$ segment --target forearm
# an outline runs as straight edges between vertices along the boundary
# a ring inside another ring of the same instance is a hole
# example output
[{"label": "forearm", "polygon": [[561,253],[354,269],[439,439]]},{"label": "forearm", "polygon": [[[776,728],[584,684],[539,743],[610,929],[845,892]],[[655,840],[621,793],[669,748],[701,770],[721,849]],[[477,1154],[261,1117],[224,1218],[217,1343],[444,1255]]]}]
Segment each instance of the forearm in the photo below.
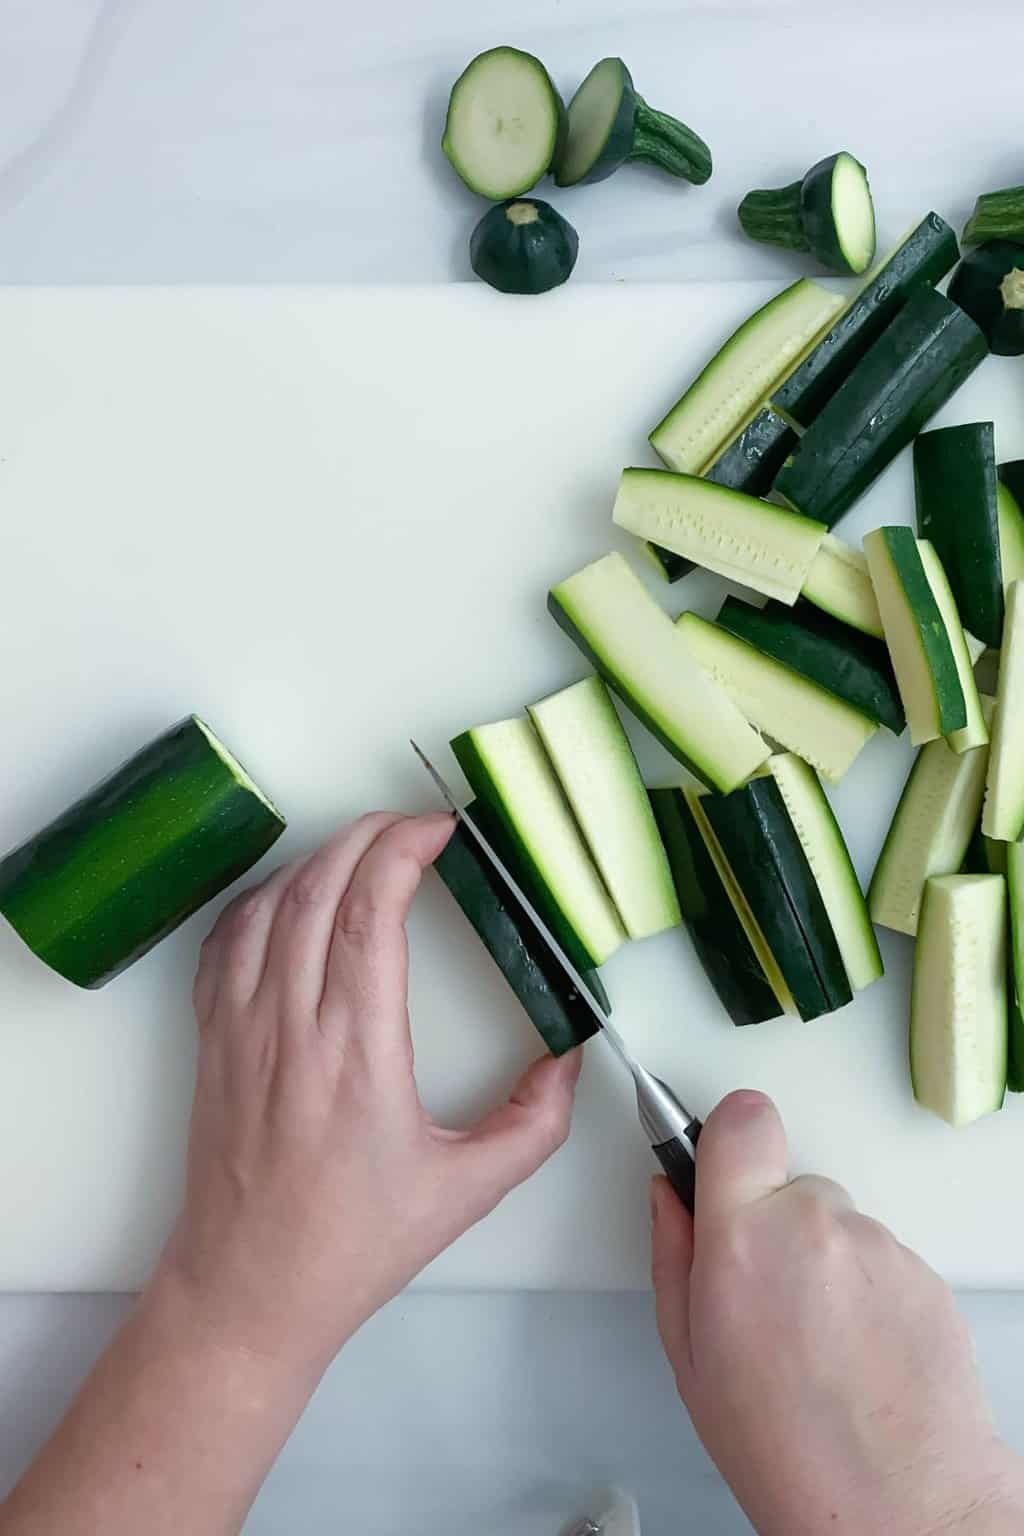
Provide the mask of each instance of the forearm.
[{"label": "forearm", "polygon": [[185,1287],[171,1272],[162,1272],[91,1374],[65,1420],[0,1510],[0,1536],[48,1536],[57,1529],[67,1536],[103,1531],[105,1536],[172,1536],[226,1536],[239,1530],[267,1472],[305,1406],[316,1381],[298,1379],[275,1363],[213,1336]]}]

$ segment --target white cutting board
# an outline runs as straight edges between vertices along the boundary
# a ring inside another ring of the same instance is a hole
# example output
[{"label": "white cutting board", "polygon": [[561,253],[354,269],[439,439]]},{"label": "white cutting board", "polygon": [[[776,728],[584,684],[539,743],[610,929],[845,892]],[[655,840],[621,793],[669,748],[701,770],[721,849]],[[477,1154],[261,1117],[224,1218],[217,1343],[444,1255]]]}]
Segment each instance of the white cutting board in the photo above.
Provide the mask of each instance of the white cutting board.
[{"label": "white cutting board", "polygon": [[[504,300],[482,289],[0,291],[0,847],[19,841],[144,741],[191,709],[207,717],[291,817],[290,831],[271,857],[295,857],[367,807],[433,808],[436,801],[406,743],[412,733],[457,777],[444,743],[462,727],[506,714],[583,674],[581,658],[544,612],[547,586],[612,546],[632,549],[608,521],[619,468],[646,460],[645,433],[715,343],[769,291],[748,285],[573,289],[535,303]],[[909,942],[883,937],[888,978],[839,1015],[807,1025],[788,1020],[735,1031],[717,1004],[680,932],[625,949],[605,970],[619,1025],[638,1052],[701,1112],[731,1086],[760,1085],[778,1097],[791,1131],[794,1167],[832,1174],[958,1284],[1024,1285],[1024,1099],[970,1130],[954,1132],[914,1107],[904,1066]],[[142,1282],[178,1202],[194,1058],[189,993],[196,952],[214,906],[101,993],[81,993],[51,974],[0,923],[0,1289],[122,1289]],[[634,1118],[628,1081],[598,1044],[589,1048],[571,1142],[546,1170],[436,1264],[428,1279],[449,1285],[621,1287],[646,1284],[648,1152]],[[437,1115],[463,1122],[504,1091],[539,1046],[531,1028],[439,882],[429,879],[413,913],[413,1012],[422,1091]],[[909,759],[909,747],[880,734],[836,797],[862,876],[868,874]],[[1024,454],[1024,369],[993,359],[944,414],[948,420],[996,416],[1001,457]],[[841,531],[911,516],[910,479],[905,455]],[[677,609],[692,600],[711,612],[721,585],[703,575],[671,591],[651,575],[652,589]],[[636,731],[646,769],[663,779],[675,770],[660,749]]]}]

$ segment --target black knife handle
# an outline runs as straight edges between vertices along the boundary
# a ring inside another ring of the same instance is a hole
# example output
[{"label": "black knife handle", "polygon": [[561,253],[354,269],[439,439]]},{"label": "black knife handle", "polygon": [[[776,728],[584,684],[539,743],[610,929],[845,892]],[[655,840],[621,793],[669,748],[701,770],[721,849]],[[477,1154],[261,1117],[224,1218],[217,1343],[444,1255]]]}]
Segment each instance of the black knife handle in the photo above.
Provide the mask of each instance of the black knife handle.
[{"label": "black knife handle", "polygon": [[[692,1215],[695,1207],[695,1190],[696,1172],[694,1152],[679,1138],[672,1139],[652,1148],[678,1197]],[[701,1127],[700,1122],[694,1120],[688,1136],[695,1146]]]}]

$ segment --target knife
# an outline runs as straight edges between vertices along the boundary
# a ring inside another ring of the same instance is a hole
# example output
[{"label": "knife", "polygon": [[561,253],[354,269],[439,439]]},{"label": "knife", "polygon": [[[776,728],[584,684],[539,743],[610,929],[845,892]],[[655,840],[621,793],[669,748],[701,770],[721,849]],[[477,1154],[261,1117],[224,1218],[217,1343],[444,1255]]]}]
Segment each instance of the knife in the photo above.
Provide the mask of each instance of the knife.
[{"label": "knife", "polygon": [[692,1214],[694,1209],[696,1148],[702,1125],[663,1081],[655,1076],[638,1062],[574,965],[535,908],[475,822],[460,807],[446,781],[414,741],[410,743],[452,814],[480,849],[525,912],[530,921],[583,1002],[590,1008],[606,1041],[631,1076],[635,1087],[638,1115],[642,1129],[678,1197]]}]

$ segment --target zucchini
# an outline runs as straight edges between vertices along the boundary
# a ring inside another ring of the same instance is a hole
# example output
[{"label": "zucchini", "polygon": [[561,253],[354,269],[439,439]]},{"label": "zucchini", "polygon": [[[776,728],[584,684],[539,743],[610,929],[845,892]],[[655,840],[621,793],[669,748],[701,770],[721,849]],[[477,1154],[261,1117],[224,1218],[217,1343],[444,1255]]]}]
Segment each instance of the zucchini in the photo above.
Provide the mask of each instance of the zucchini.
[{"label": "zucchini", "polygon": [[796,601],[826,531],[823,526],[784,509],[697,477],[663,470],[624,469],[613,510],[613,521],[620,527],[734,581],[790,604]]},{"label": "zucchini", "polygon": [[766,402],[770,393],[829,326],[843,306],[841,298],[807,279],[801,279],[781,292],[747,319],[727,340],[677,402],[650,434],[650,443],[666,467],[681,473],[703,474]]},{"label": "zucchini", "polygon": [[797,1016],[796,1004],[779,966],[727,859],[706,814],[706,806],[709,798],[708,791],[685,789],[683,794],[714,866],[731,901],[733,908],[761,966],[777,1001],[780,1012],[789,1016]]},{"label": "zucchini", "polygon": [[715,684],[693,658],[683,638],[619,553],[609,554],[551,589],[548,609],[604,679],[675,758],[711,787],[728,790],[743,782],[771,755],[768,748],[724,691]]},{"label": "zucchini", "polygon": [[954,231],[936,213],[929,213],[867,278],[813,349],[771,396],[774,406],[805,428],[809,426],[916,289],[937,283],[955,265],[959,252]]},{"label": "zucchini", "polygon": [[503,45],[476,56],[455,83],[450,96],[442,142],[444,154],[468,188],[491,201],[518,197],[535,186],[553,164],[566,132],[565,107],[544,65],[534,55]]},{"label": "zucchini", "polygon": [[494,288],[505,293],[537,295],[563,284],[573,272],[578,252],[578,237],[574,228],[549,204],[540,199],[509,199],[490,209],[474,228],[470,244],[471,265],[477,276]]},{"label": "zucchini", "polygon": [[884,631],[865,556],[833,534],[827,534],[823,540],[803,587],[801,597],[819,609],[867,635],[880,639],[884,639]]},{"label": "zucchini", "polygon": [[782,188],[751,191],[744,197],[738,208],[738,219],[745,233],[754,240],[813,255],[825,267],[834,272],[859,274],[865,271],[875,256],[876,236],[873,204],[865,167],[845,150],[815,163],[800,180]]},{"label": "zucchini", "polygon": [[877,730],[876,722],[791,668],[694,613],[687,612],[680,616],[677,626],[694,658],[735,702],[747,719],[788,750],[799,754],[831,782],[838,782],[851,766],[861,749]]},{"label": "zucchini", "polygon": [[1024,843],[1000,844],[1006,851],[1006,873],[1010,918],[1008,984],[1009,1038],[1007,1087],[1014,1092],[1024,1092],[1024,1017],[1021,1010],[1021,1000],[1024,995]]},{"label": "zucchini", "polygon": [[959,669],[942,616],[922,560],[918,541],[910,528],[901,526],[876,529],[862,541],[914,746],[967,727],[967,712]]},{"label": "zucchini", "polygon": [[844,838],[830,804],[812,767],[793,754],[777,754],[770,759],[767,768],[777,785],[816,882],[838,944],[851,989],[861,991],[883,975],[884,967],[865,899]]},{"label": "zucchini", "polygon": [[[588,1004],[582,999],[521,906],[469,834],[457,825],[448,844],[436,860],[434,868],[461,908],[553,1055],[559,1056],[581,1044],[597,1032],[599,1026]],[[466,813],[473,815],[477,808],[471,804]],[[584,975],[588,983],[597,978]]]},{"label": "zucchini", "polygon": [[885,643],[866,636],[801,600],[793,610],[772,601],[760,610],[736,597],[727,597],[715,620],[721,627],[830,692],[872,720],[899,736],[907,723]]},{"label": "zucchini", "polygon": [[914,958],[910,1030],[910,1056],[913,1091],[917,1101],[953,1126],[962,1126],[1003,1107],[1007,1077],[1006,885],[999,876],[949,875],[927,880]]},{"label": "zucchini", "polygon": [[1000,647],[1004,609],[997,504],[997,479],[994,446],[994,426],[989,421],[931,430],[919,436],[912,445],[918,532],[934,546],[948,578],[963,626],[991,647]]},{"label": "zucchini", "polygon": [[771,776],[758,778],[728,796],[705,796],[702,806],[724,854],[792,993],[800,1017],[807,1020],[842,1007],[853,998],[842,956],[821,893],[799,837],[791,821],[779,786]]},{"label": "zucchini", "polygon": [[1024,241],[1024,186],[1016,186],[978,195],[972,216],[963,230],[962,243],[966,246],[977,245],[998,239]]},{"label": "zucchini", "polygon": [[1005,240],[994,240],[966,251],[950,283],[949,295],[976,323],[984,334],[991,350],[995,355],[1016,356],[1024,354],[1024,243]]},{"label": "zucchini", "polygon": [[1014,842],[1024,836],[1024,746],[1021,735],[1024,717],[1021,706],[1024,695],[1024,581],[1015,581],[1009,588],[1006,600],[1006,617],[988,767],[985,801],[981,824],[983,833],[993,839]]},{"label": "zucchini", "polygon": [[[942,737],[921,748],[909,774],[881,850],[868,890],[868,904],[873,921],[881,926],[912,936],[917,933],[920,905],[925,881],[932,876],[954,874],[962,869],[983,802],[988,751],[984,746],[958,755]],[[987,721],[992,719],[994,701],[983,695],[981,704]]]},{"label": "zucchini", "polygon": [[1005,877],[1007,873],[1007,851],[1016,845],[990,839],[983,834],[979,823],[975,828],[960,872],[979,874],[999,874]]},{"label": "zucchini", "polygon": [[678,925],[681,918],[669,868],[634,754],[604,683],[597,676],[591,676],[529,707],[527,711],[553,766],[592,857],[611,896],[628,937],[638,940]]},{"label": "zucchini", "polygon": [[99,988],[138,959],[257,862],[286,828],[284,818],[205,723],[193,714],[156,738],[56,819],[0,861],[0,912],[39,958],[66,979],[83,988]]},{"label": "zucchini", "polygon": [[630,72],[620,58],[609,56],[594,66],[570,102],[567,133],[554,165],[554,179],[560,187],[605,180],[629,160],[652,165],[696,185],[705,183],[712,174],[712,155],[706,143],[685,124],[667,114],[651,109],[636,90]]},{"label": "zucchini", "polygon": [[1001,565],[1004,593],[1012,581],[1024,577],[1024,459],[1003,464],[998,467],[997,508]]},{"label": "zucchini", "polygon": [[797,510],[832,527],[984,359],[987,350],[984,336],[964,312],[930,287],[916,290],[799,440],[796,451],[775,479],[774,491]]},{"label": "zucchini", "polygon": [[683,919],[703,969],[735,1026],[752,1025],[776,1017],[783,1011],[707,846],[684,790],[673,787],[650,790],[650,801],[668,859]]},{"label": "zucchini", "polygon": [[956,666],[963,697],[966,716],[965,726],[952,732],[947,739],[955,752],[960,753],[988,743],[989,733],[982,709],[974,671],[975,656],[981,653],[971,649],[968,637],[961,625],[956,603],[944,569],[934,548],[928,540],[920,539],[918,543],[921,561],[947,635]]},{"label": "zucchini", "polygon": [[626,936],[611,899],[591,858],[538,736],[528,720],[520,717],[470,729],[452,740],[451,748],[487,821],[496,823],[514,855],[514,868],[523,875],[522,888],[579,971],[595,970],[618,949]]},{"label": "zucchini", "polygon": [[[797,435],[789,424],[769,406],[765,406],[743,428],[706,471],[704,478],[719,485],[754,496],[767,495],[776,475],[797,442]],[[648,543],[646,547],[661,573],[669,581],[678,580],[694,568],[693,562],[653,543]]]}]

